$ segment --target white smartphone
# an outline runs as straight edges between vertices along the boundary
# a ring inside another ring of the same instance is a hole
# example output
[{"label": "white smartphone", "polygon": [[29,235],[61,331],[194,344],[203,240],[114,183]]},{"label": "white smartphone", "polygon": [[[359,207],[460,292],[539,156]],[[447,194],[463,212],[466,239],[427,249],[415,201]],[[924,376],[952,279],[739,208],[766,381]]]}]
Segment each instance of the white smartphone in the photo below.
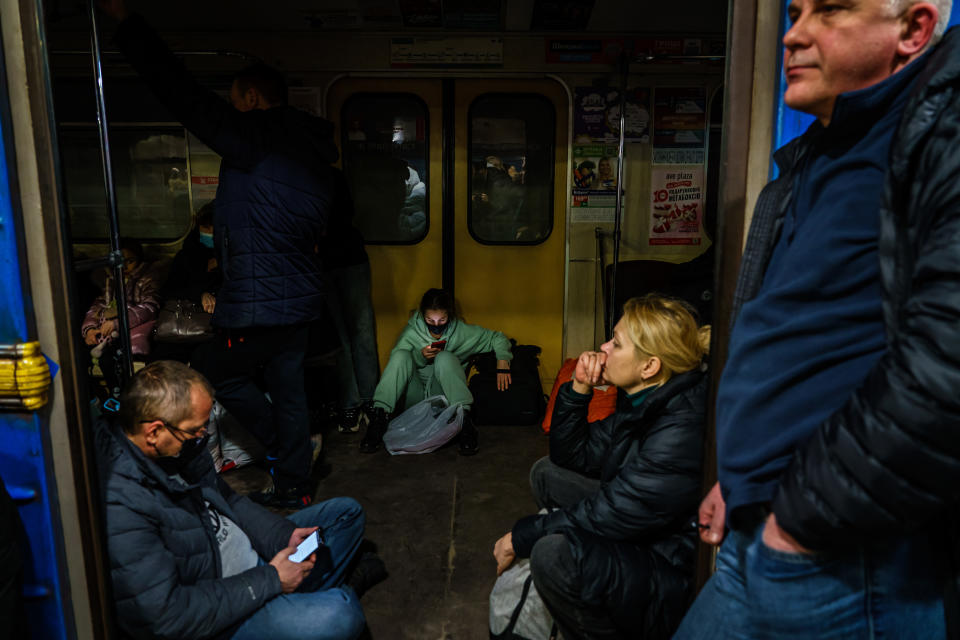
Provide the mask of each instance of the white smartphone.
[{"label": "white smartphone", "polygon": [[295,552],[289,556],[289,561],[297,563],[302,562],[318,549],[320,544],[319,531],[314,531],[299,544]]}]

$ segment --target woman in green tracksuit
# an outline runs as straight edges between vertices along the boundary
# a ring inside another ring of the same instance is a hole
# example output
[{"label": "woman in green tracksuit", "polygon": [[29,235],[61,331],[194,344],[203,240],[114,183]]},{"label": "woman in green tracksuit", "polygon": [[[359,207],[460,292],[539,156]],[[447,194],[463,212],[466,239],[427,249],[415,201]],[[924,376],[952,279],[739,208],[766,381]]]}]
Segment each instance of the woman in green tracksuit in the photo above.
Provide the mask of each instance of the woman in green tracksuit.
[{"label": "woman in green tracksuit", "polygon": [[423,295],[418,312],[412,316],[393,349],[373,396],[373,414],[366,434],[360,444],[361,451],[371,453],[379,449],[390,418],[402,397],[407,408],[427,397],[442,394],[450,404],[462,404],[465,410],[464,422],[460,437],[460,455],[472,455],[477,452],[478,435],[469,413],[473,397],[467,386],[464,365],[468,358],[479,353],[494,351],[498,360],[497,388],[504,391],[511,382],[509,368],[512,357],[510,341],[501,333],[463,322],[456,317],[453,298],[443,289],[430,289]]}]

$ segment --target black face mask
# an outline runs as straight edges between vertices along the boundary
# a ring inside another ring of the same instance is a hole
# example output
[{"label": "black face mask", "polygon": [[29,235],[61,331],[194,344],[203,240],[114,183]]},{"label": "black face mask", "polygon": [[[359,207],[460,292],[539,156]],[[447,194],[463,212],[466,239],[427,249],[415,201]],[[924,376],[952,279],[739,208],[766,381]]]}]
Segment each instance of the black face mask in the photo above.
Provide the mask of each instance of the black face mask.
[{"label": "black face mask", "polygon": [[425,323],[429,331],[434,335],[442,335],[449,324],[449,321],[445,323],[441,324],[431,324],[425,321]]},{"label": "black face mask", "polygon": [[174,475],[179,474],[202,452],[206,449],[210,434],[209,433],[200,438],[194,438],[183,441],[180,452],[175,456],[164,456],[154,460],[168,475]]}]

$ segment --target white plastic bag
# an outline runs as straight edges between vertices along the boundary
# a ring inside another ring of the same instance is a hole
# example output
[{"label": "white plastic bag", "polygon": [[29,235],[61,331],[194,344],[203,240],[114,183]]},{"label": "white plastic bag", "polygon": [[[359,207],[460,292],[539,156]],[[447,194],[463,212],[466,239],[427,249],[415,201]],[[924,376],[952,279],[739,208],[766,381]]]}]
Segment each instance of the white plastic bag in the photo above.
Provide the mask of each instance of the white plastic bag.
[{"label": "white plastic bag", "polygon": [[456,436],[462,428],[464,413],[463,406],[459,404],[450,406],[443,394],[426,399],[412,406],[390,422],[383,439],[386,450],[392,455],[429,453],[444,445]]},{"label": "white plastic bag", "polygon": [[210,435],[208,442],[208,449],[213,457],[216,470],[222,472],[230,469],[242,467],[263,458],[264,452],[262,447],[255,437],[244,428],[235,417],[228,413],[220,403],[215,401],[209,416],[209,424],[207,430]]},{"label": "white plastic bag", "polygon": [[489,622],[490,638],[494,640],[551,640],[557,636],[555,623],[533,584],[529,559],[522,559],[514,562],[512,566],[497,578],[489,598]]}]

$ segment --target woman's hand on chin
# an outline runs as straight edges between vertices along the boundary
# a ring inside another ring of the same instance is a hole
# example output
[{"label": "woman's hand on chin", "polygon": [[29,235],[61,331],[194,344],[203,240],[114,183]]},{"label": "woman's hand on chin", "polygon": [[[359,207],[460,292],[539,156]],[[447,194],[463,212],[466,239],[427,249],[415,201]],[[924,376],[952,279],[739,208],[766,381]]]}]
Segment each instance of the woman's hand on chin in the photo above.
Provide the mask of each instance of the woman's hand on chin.
[{"label": "woman's hand on chin", "polygon": [[573,383],[573,390],[579,393],[584,394],[591,393],[593,387],[607,383],[603,376],[607,356],[604,352],[586,351],[579,356],[574,374]]}]

